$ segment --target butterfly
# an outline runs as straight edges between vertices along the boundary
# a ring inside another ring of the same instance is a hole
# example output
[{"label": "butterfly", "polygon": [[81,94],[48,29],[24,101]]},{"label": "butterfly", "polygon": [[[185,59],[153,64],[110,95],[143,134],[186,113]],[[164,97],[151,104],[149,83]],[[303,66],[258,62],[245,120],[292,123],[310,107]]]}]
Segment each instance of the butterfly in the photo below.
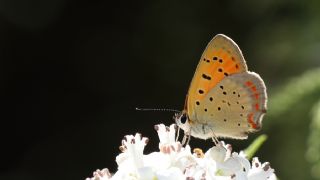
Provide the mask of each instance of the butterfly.
[{"label": "butterfly", "polygon": [[260,76],[256,73],[248,71],[246,63],[241,51],[236,43],[230,38],[222,34],[218,34],[210,41],[203,53],[199,62],[192,80],[186,97],[184,109],[181,113],[176,114],[174,118],[179,128],[183,129],[186,135],[190,135],[197,138],[204,139],[221,137],[237,139],[246,139],[249,133],[257,131],[261,128],[262,120],[267,108],[267,97],[265,84]]}]

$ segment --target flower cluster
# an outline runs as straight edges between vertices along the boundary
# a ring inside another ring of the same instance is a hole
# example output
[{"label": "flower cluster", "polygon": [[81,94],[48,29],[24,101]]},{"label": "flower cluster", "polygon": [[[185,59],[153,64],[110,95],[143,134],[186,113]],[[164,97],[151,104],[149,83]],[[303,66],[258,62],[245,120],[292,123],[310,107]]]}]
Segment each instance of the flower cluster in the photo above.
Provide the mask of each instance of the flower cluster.
[{"label": "flower cluster", "polygon": [[118,171],[112,176],[108,169],[98,170],[92,174],[94,177],[85,179],[88,180],[167,180],[183,180],[187,179],[191,180],[195,179],[208,180],[277,180],[273,170],[268,162],[261,164],[257,158],[253,158],[251,166],[250,163],[246,158],[243,152],[237,153],[232,151],[231,145],[225,145],[222,141],[217,145],[211,148],[204,154],[201,149],[195,148],[192,153],[190,146],[183,147],[180,142],[175,140],[175,126],[166,127],[165,125],[161,124],[155,126],[160,140],[159,147],[159,152],[155,152],[145,155],[143,153],[144,148],[148,141],[148,139],[138,134],[134,135],[127,135],[122,142],[121,148],[122,152],[115,158],[118,165]]}]

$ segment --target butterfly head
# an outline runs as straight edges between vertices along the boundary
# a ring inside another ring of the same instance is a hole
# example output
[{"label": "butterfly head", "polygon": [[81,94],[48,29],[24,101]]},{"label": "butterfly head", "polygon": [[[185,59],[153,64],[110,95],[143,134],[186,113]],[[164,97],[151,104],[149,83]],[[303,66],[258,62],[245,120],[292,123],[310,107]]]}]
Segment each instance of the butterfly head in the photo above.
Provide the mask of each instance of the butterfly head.
[{"label": "butterfly head", "polygon": [[186,131],[190,130],[191,120],[190,120],[186,111],[181,111],[183,112],[177,113],[175,114],[174,119],[176,123],[179,127],[185,131],[188,130]]}]

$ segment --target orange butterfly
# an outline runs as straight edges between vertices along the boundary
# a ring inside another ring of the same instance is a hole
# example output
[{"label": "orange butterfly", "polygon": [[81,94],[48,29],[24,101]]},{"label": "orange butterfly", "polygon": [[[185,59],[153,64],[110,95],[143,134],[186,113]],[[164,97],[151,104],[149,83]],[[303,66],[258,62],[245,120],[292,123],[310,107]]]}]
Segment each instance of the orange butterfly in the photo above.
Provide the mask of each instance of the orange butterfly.
[{"label": "orange butterfly", "polygon": [[266,112],[267,97],[265,84],[259,75],[253,72],[248,71],[247,66],[241,51],[235,42],[230,38],[222,34],[218,34],[208,44],[202,55],[191,83],[189,89],[185,102],[184,110],[180,113],[175,115],[175,120],[178,126],[186,132],[184,134],[203,139],[221,137],[225,137],[237,139],[246,139],[249,132],[254,132],[260,129],[263,116]]}]

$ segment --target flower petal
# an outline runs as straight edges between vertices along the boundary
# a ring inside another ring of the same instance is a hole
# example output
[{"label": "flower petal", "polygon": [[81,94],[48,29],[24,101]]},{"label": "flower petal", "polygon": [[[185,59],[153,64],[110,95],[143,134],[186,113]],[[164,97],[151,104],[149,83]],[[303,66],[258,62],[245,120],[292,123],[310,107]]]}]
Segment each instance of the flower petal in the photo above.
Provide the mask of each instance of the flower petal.
[{"label": "flower petal", "polygon": [[156,176],[158,180],[183,180],[185,179],[183,175],[183,174],[180,169],[175,167],[171,167],[171,168],[165,170],[161,170],[156,172]]}]

